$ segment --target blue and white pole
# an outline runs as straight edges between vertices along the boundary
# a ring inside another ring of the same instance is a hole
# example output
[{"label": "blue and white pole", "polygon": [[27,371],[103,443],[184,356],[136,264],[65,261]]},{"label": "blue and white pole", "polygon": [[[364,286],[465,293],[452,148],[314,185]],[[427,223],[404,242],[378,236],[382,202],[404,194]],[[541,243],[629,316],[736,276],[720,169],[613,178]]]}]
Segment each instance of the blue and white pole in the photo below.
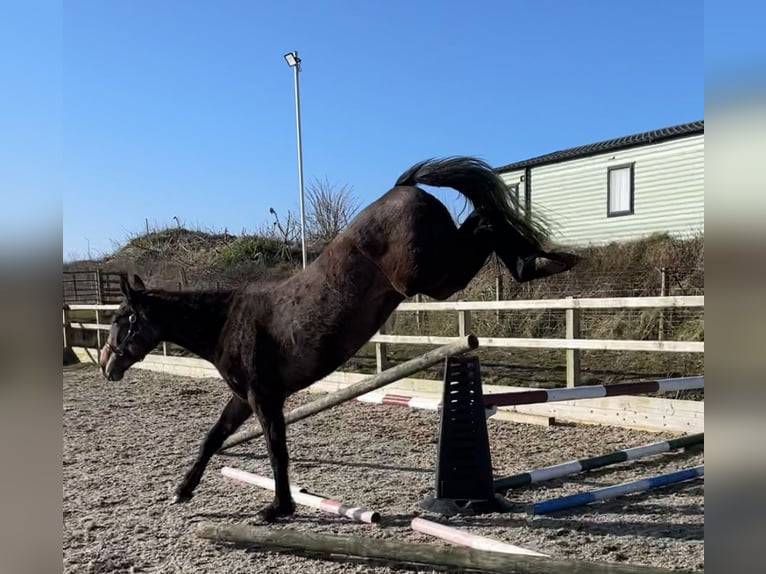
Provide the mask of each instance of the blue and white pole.
[{"label": "blue and white pole", "polygon": [[581,493],[546,500],[534,503],[527,507],[527,514],[546,514],[562,510],[586,505],[591,503],[615,498],[626,494],[658,488],[664,486],[694,479],[704,476],[704,465],[664,474]]}]

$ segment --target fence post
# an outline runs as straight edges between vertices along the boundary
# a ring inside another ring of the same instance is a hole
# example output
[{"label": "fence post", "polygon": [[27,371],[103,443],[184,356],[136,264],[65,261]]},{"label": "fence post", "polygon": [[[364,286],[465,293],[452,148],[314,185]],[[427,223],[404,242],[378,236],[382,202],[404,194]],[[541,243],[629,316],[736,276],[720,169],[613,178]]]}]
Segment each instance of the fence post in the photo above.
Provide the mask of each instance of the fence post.
[{"label": "fence post", "polygon": [[[502,273],[498,272],[495,279],[495,287],[496,301],[501,301],[504,297],[504,287]],[[496,321],[500,324],[500,311],[499,308],[496,312]]]},{"label": "fence post", "polygon": [[468,310],[458,310],[458,328],[459,336],[464,337],[471,333],[471,312]]},{"label": "fence post", "polygon": [[[376,367],[378,374],[389,368],[387,353],[387,344],[383,343],[375,343],[376,357]],[[386,334],[389,330],[389,324],[390,318],[379,328],[378,334]]]},{"label": "fence post", "polygon": [[[96,286],[96,292],[97,304],[103,304],[102,287],[102,283],[101,270],[97,269],[94,273]],[[98,319],[98,312],[97,317]]]},{"label": "fence post", "polygon": [[[421,313],[418,309],[415,313],[416,325],[419,334],[421,327]],[[422,295],[418,292],[415,296],[415,302],[418,303],[422,302]]]},{"label": "fence post", "polygon": [[68,313],[69,309],[68,305],[64,304],[63,307],[62,319],[63,335],[63,346],[65,350],[71,348],[71,331],[69,325],[69,315]]},{"label": "fence post", "polygon": [[[567,387],[574,387],[580,385],[581,381],[580,362],[580,349],[566,349],[566,361],[567,365],[566,376]],[[571,340],[580,338],[580,309],[572,307],[566,308],[566,338]],[[573,303],[573,297],[566,298]]]},{"label": "fence post", "polygon": [[[660,296],[667,296],[667,267],[660,267]],[[658,340],[662,341],[664,338],[664,329],[665,309],[660,307],[660,311],[658,321]]]},{"label": "fence post", "polygon": [[101,337],[101,333],[100,324],[101,326],[100,317],[100,313],[98,309],[95,310],[96,318],[96,323],[99,327],[96,331],[97,344],[97,348],[100,350],[102,348]]}]

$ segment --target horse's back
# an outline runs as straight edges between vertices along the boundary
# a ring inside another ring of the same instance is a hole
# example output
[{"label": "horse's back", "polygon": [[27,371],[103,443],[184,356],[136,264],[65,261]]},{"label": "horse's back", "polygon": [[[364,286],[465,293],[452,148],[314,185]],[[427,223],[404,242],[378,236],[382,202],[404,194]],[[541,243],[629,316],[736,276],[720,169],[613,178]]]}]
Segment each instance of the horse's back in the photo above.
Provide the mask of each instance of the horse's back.
[{"label": "horse's back", "polygon": [[435,197],[421,188],[410,186],[395,186],[359,213],[349,225],[343,234],[351,239],[368,256],[376,260],[386,258],[387,254],[392,254],[398,263],[421,250],[423,240],[440,236],[456,228],[448,209]]}]

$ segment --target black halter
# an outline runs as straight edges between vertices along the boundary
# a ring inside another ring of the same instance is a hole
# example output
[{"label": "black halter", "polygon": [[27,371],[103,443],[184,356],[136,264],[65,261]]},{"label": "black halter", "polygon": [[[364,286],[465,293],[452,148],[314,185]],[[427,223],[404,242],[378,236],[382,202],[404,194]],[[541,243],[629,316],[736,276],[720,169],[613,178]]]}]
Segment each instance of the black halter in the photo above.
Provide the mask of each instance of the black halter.
[{"label": "black halter", "polygon": [[135,314],[131,314],[129,318],[129,327],[128,332],[123,340],[116,347],[109,342],[107,342],[107,346],[112,353],[121,358],[125,353],[125,347],[133,338],[137,334],[136,323],[137,319]]}]

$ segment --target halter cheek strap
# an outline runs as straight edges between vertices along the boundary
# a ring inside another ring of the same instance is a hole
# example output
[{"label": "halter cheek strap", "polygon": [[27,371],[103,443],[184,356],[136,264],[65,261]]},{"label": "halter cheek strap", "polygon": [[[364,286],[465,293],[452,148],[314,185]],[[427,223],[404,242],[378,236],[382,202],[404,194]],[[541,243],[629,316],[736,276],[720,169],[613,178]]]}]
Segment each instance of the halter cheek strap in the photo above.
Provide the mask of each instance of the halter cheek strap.
[{"label": "halter cheek strap", "polygon": [[107,341],[107,346],[112,353],[119,357],[124,356],[126,346],[134,337],[137,331],[136,328],[136,317],[133,313],[129,319],[129,327],[128,332],[123,340],[116,347],[111,343]]}]

